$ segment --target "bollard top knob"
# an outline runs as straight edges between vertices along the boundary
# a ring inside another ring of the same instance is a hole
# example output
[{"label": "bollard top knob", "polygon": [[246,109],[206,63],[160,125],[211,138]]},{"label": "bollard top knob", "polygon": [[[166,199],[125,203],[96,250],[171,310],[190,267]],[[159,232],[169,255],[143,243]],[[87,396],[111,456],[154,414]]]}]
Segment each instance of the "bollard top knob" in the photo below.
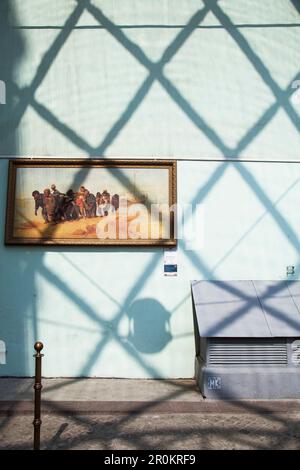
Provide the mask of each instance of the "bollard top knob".
[{"label": "bollard top knob", "polygon": [[43,349],[43,343],[39,341],[35,343],[34,348],[38,353]]}]

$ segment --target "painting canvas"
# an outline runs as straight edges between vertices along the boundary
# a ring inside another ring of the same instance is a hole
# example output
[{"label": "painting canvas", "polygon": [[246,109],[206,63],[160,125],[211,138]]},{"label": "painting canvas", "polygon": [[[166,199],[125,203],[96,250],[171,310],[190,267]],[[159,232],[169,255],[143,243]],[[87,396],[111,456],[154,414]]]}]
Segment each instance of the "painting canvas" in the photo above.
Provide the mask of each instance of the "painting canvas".
[{"label": "painting canvas", "polygon": [[10,161],[9,172],[5,242],[9,244],[121,245],[175,245],[174,227],[176,200],[176,162],[167,160],[115,160],[23,159]]}]

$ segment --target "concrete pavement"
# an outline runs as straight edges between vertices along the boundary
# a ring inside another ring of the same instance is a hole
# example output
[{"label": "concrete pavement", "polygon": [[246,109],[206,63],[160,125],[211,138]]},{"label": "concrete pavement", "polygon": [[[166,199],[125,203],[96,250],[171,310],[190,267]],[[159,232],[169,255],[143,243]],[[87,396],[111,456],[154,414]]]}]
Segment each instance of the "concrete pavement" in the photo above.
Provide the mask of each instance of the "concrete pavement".
[{"label": "concrete pavement", "polygon": [[[41,448],[46,449],[103,449],[107,450],[124,449],[166,450],[183,449],[300,449],[300,400],[259,400],[225,401],[203,400],[193,380],[138,380],[116,379],[79,379],[43,379]],[[0,378],[0,449],[28,449],[32,448],[33,387],[33,379]]]}]

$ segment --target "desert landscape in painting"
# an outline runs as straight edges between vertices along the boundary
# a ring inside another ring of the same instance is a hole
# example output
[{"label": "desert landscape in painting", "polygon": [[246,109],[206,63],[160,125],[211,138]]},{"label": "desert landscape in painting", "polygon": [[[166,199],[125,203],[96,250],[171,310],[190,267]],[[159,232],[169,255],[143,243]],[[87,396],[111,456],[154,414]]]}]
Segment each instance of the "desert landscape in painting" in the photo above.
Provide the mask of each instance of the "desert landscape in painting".
[{"label": "desert landscape in painting", "polygon": [[16,194],[14,207],[13,234],[14,238],[28,240],[94,240],[162,240],[170,237],[170,220],[168,212],[169,194],[169,171],[165,168],[152,169],[134,168],[95,168],[87,170],[79,186],[76,182],[76,168],[18,168],[16,175]]},{"label": "desert landscape in painting", "polygon": [[[113,214],[102,218],[96,217],[85,219],[67,221],[62,221],[58,223],[51,223],[45,224],[41,214],[34,218],[31,216],[34,211],[34,202],[29,200],[27,206],[29,210],[18,210],[16,214],[16,222],[14,228],[14,237],[19,238],[50,239],[83,239],[102,239],[99,235],[104,234],[103,239],[151,239],[155,233],[157,239],[167,238],[168,232],[161,220],[153,220],[149,211],[147,216],[138,212],[134,215],[120,215],[118,210]],[[120,232],[123,234],[120,238]],[[129,202],[128,208],[131,206]],[[29,216],[28,212],[32,213]]]}]

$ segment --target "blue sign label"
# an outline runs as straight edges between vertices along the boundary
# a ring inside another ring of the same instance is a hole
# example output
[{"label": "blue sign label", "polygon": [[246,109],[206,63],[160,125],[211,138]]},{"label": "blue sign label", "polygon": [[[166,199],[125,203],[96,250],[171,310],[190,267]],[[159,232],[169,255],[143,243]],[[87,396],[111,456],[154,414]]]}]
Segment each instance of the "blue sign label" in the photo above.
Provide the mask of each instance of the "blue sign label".
[{"label": "blue sign label", "polygon": [[169,272],[167,273],[172,272],[170,273],[174,272],[177,272],[177,265],[167,264],[165,264],[164,267],[164,272]]}]

